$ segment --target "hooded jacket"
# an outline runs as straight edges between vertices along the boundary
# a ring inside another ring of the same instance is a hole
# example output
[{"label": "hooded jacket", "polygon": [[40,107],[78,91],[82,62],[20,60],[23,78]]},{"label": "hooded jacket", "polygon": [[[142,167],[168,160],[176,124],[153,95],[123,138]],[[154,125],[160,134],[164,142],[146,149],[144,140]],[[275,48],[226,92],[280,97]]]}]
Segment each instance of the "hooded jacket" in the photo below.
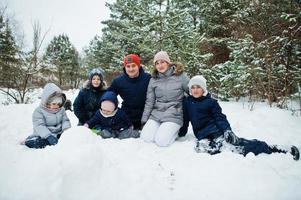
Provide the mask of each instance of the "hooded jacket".
[{"label": "hooded jacket", "polygon": [[186,74],[183,73],[183,65],[179,64],[171,64],[170,67],[164,74],[156,72],[153,75],[148,86],[147,94],[147,98],[141,122],[145,123],[149,119],[151,119],[161,123],[166,122],[173,122],[182,126],[183,122],[183,118],[182,101],[184,96],[184,92],[188,94],[188,86],[189,79]]},{"label": "hooded jacket", "polygon": [[109,92],[104,93],[100,100],[99,105],[101,105],[101,102],[104,101],[108,100],[114,103],[115,105],[115,115],[107,117],[103,115],[102,114],[100,110],[98,109],[95,114],[87,123],[88,124],[90,128],[95,128],[94,127],[101,130],[116,131],[121,131],[129,128],[132,124],[127,116],[124,111],[119,108],[118,107],[118,101],[117,97],[115,93],[111,91],[107,91]]},{"label": "hooded jacket", "polygon": [[94,88],[91,83],[91,80],[89,79],[88,83],[84,85],[84,86],[80,91],[73,104],[74,112],[74,113],[79,120],[79,124],[83,125],[85,123],[90,119],[93,117],[94,113],[98,110],[99,106],[99,102],[101,97],[105,92],[106,91],[103,87],[102,84],[99,88]]},{"label": "hooded jacket", "polygon": [[[50,103],[52,98],[59,97],[63,98],[63,94],[60,88],[54,84],[53,83],[49,83],[45,85],[45,86],[42,93],[40,106],[35,109],[32,116],[33,126],[33,136],[39,136],[42,138],[46,138],[51,134],[55,135],[59,135],[60,134],[65,130],[71,127],[70,121],[66,114],[65,109],[62,107],[56,112],[49,112],[46,107],[48,102],[49,103]],[[62,105],[63,105],[63,99],[62,101]]]}]

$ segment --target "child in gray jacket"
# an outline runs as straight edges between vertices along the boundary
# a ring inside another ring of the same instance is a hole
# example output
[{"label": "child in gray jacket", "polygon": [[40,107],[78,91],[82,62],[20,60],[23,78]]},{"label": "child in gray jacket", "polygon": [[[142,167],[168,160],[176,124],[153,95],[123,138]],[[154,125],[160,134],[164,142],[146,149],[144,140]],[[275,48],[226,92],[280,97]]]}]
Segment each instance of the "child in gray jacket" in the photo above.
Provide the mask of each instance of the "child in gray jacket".
[{"label": "child in gray jacket", "polygon": [[59,87],[52,83],[45,84],[41,98],[41,102],[39,106],[35,110],[32,115],[33,127],[33,134],[28,137],[23,143],[30,148],[43,148],[48,145],[53,145],[57,144],[58,140],[63,132],[67,129],[71,127],[70,121],[66,114],[65,110],[63,107],[64,103],[66,100],[65,96]]}]

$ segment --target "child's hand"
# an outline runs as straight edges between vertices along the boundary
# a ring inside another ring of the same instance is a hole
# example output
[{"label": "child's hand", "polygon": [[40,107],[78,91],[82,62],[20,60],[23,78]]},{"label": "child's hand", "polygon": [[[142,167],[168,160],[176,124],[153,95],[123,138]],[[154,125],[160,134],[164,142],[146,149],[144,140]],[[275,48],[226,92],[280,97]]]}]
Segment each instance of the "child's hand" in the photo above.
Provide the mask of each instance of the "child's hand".
[{"label": "child's hand", "polygon": [[46,139],[49,144],[50,145],[54,145],[58,143],[58,140],[56,136],[51,135],[46,138]]},{"label": "child's hand", "polygon": [[89,128],[89,126],[86,122],[83,126]]}]

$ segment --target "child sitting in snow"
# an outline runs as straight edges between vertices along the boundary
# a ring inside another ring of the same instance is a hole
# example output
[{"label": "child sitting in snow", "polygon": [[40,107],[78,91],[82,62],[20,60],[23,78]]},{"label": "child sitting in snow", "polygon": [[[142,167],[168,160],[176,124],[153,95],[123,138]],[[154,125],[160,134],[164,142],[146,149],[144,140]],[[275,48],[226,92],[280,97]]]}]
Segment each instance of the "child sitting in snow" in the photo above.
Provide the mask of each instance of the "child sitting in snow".
[{"label": "child sitting in snow", "polygon": [[24,144],[30,148],[43,148],[48,145],[53,145],[57,144],[58,140],[63,132],[67,129],[71,127],[70,121],[66,114],[65,109],[62,107],[66,99],[64,95],[59,87],[52,83],[49,83],[45,85],[42,93],[40,105],[36,108],[32,115],[33,127],[34,131],[32,135],[27,138],[22,144]]},{"label": "child sitting in snow", "polygon": [[262,141],[256,140],[249,140],[237,137],[232,131],[229,123],[226,117],[222,112],[222,110],[217,101],[211,97],[206,88],[206,79],[202,76],[198,75],[193,77],[189,82],[188,86],[191,95],[184,99],[184,124],[179,133],[180,137],[186,135],[188,126],[190,121],[195,135],[197,139],[197,143],[195,149],[198,152],[206,152],[213,155],[214,154],[220,153],[221,148],[225,143],[229,143],[233,145],[233,151],[237,152],[246,156],[250,151],[256,155],[263,153],[271,154],[276,152],[281,153],[285,153],[290,152],[295,160],[299,160],[299,151],[297,147],[293,146],[289,148],[279,148],[279,146],[271,146]]},{"label": "child sitting in snow", "polygon": [[120,138],[118,139],[131,138],[129,137],[135,138],[139,137],[139,132],[133,129],[133,125],[132,124],[127,116],[124,111],[118,108],[118,100],[116,95],[113,91],[109,91],[104,93],[100,100],[100,108],[91,119],[84,124],[85,127],[91,128],[95,128],[97,132],[104,138]]}]

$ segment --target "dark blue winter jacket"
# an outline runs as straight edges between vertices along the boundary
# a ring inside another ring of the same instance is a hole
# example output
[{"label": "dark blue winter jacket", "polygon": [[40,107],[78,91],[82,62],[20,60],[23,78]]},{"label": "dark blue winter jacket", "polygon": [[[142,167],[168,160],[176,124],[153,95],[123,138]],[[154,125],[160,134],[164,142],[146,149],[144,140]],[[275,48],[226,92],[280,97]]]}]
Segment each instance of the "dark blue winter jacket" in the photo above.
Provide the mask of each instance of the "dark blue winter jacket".
[{"label": "dark blue winter jacket", "polygon": [[90,83],[82,89],[80,91],[73,104],[74,109],[74,113],[77,117],[79,120],[79,125],[82,125],[90,119],[92,118],[95,113],[99,108],[99,102],[101,97],[106,90],[101,87],[97,88],[93,88]]},{"label": "dark blue winter jacket", "polygon": [[139,76],[135,78],[131,78],[126,74],[125,69],[123,74],[114,79],[111,85],[108,89],[109,90],[114,91],[115,93],[120,95],[123,100],[121,109],[122,108],[130,119],[133,124],[136,123],[140,123],[143,112],[146,99],[147,88],[151,77],[152,76],[148,73],[144,72],[143,68],[141,67],[140,66],[139,72]]},{"label": "dark blue winter jacket", "polygon": [[109,100],[115,104],[117,110],[114,116],[108,117],[103,116],[100,111],[99,109],[95,114],[87,123],[91,129],[94,127],[98,129],[103,130],[105,129],[109,131],[121,131],[129,128],[132,124],[127,116],[124,111],[119,108],[118,107],[118,102],[117,97],[115,93],[111,91],[107,91],[109,92],[104,93],[100,100],[100,105],[102,101]]},{"label": "dark blue winter jacket", "polygon": [[223,134],[226,130],[231,130],[230,125],[226,117],[222,112],[222,110],[217,101],[217,100],[213,99],[210,94],[208,94],[199,98],[195,98],[191,96],[186,97],[183,102],[184,120],[184,126],[180,129],[179,136],[183,136],[186,135],[188,127],[190,121],[192,125],[193,131],[197,139],[200,140],[204,138],[214,138],[218,137]]}]

